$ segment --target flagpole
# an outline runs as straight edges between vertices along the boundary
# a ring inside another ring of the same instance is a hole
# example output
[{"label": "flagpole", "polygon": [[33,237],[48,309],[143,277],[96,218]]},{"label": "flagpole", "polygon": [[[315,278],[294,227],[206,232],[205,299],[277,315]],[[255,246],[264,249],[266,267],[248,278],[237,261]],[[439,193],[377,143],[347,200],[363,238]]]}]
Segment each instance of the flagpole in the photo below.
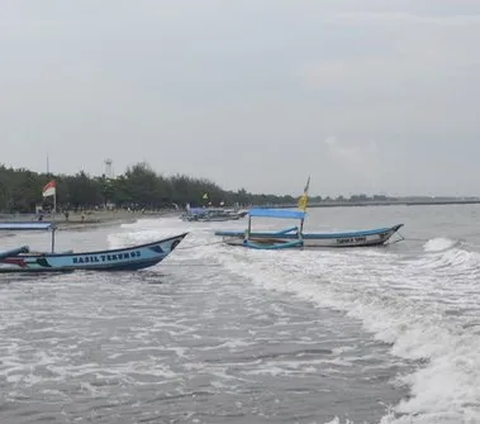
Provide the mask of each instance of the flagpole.
[{"label": "flagpole", "polygon": [[51,252],[54,253],[55,249],[55,242],[56,220],[57,203],[56,192],[56,184],[55,180],[51,180],[50,182],[46,184],[43,188],[43,192],[42,194],[44,198],[53,196],[53,203],[52,208],[50,213],[51,217],[51,223],[50,228],[52,232],[51,241]]}]

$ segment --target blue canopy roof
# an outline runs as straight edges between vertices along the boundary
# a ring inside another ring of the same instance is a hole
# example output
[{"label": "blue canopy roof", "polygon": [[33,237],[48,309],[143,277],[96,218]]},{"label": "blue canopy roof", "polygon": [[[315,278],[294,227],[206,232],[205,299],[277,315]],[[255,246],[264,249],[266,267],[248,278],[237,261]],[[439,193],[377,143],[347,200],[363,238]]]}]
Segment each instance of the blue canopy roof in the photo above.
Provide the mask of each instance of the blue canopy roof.
[{"label": "blue canopy roof", "polygon": [[247,213],[252,217],[268,217],[272,218],[295,219],[304,219],[307,213],[300,211],[284,209],[252,209]]},{"label": "blue canopy roof", "polygon": [[53,226],[53,222],[17,222],[11,221],[13,222],[0,222],[0,230],[15,231],[30,230],[47,230]]}]

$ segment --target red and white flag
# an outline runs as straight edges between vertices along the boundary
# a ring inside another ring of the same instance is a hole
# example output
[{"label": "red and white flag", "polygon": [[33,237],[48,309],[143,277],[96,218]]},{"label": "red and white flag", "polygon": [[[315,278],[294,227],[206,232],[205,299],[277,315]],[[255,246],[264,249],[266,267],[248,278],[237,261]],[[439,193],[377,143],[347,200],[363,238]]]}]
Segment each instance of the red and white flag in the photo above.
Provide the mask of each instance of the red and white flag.
[{"label": "red and white flag", "polygon": [[50,181],[50,182],[46,184],[43,188],[43,197],[46,197],[55,196],[56,192],[56,185],[55,181]]}]

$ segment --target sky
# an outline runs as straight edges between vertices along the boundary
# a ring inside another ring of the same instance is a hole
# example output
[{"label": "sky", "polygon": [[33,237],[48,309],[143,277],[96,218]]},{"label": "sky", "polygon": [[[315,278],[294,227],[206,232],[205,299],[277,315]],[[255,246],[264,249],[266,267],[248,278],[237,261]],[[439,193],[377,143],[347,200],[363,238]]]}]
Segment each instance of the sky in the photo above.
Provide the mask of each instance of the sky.
[{"label": "sky", "polygon": [[311,174],[311,193],[325,196],[380,193],[394,195],[480,195],[480,47],[480,1],[474,0],[91,0],[68,2],[63,0],[3,0],[0,5],[0,163],[45,172],[48,154],[51,172],[72,174],[82,170],[97,176],[105,171],[104,159],[111,158],[115,175],[137,162],[147,161],[155,171],[168,175],[179,173],[213,180],[225,189],[244,188],[252,192],[299,194]]}]

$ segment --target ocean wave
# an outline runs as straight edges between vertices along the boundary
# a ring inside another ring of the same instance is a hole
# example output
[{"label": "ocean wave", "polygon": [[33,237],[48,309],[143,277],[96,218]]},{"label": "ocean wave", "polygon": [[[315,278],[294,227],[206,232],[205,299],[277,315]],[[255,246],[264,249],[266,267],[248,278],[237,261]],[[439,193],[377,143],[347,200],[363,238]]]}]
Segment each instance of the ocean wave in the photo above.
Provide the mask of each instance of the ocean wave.
[{"label": "ocean wave", "polygon": [[[379,424],[480,422],[480,337],[476,325],[480,311],[480,290],[477,283],[480,273],[480,254],[458,240],[446,238],[434,238],[427,241],[418,255],[406,258],[401,252],[384,249],[356,249],[348,251],[311,251],[277,252],[244,250],[209,244],[213,239],[210,225],[195,228],[185,246],[204,243],[205,247],[177,253],[186,257],[218,262],[226,270],[265,290],[281,292],[324,308],[340,311],[361,322],[366,330],[376,339],[390,344],[390,355],[417,362],[415,369],[407,374],[397,376],[398,383],[410,386],[410,394],[397,405],[393,405]],[[160,225],[151,223],[151,227],[135,224],[124,227],[125,232],[112,235],[112,245],[129,241],[143,241],[153,236],[185,227],[184,223],[171,220]],[[330,424],[342,422],[337,417]],[[270,372],[282,372],[272,368]]]}]

